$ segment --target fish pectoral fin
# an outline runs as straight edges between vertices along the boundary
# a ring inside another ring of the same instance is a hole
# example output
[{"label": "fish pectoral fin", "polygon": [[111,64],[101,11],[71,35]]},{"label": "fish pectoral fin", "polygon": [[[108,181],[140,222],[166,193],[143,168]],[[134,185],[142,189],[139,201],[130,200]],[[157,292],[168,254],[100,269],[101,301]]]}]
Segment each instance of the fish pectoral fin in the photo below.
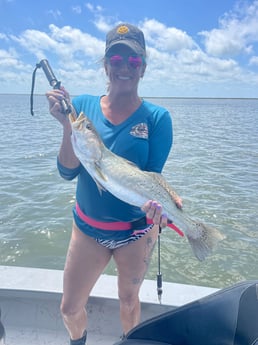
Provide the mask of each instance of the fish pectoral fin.
[{"label": "fish pectoral fin", "polygon": [[98,181],[94,180],[97,186],[98,190],[101,196],[102,192],[102,191],[106,192],[105,186],[104,188]]},{"label": "fish pectoral fin", "polygon": [[109,181],[108,180],[107,176],[104,175],[101,169],[99,164],[97,163],[99,162],[95,162],[94,164],[95,170],[98,176],[98,179],[94,179],[95,182],[100,193],[101,195],[102,193],[102,191],[106,191],[106,189],[101,183],[101,181],[105,182]]},{"label": "fish pectoral fin", "polygon": [[104,174],[103,173],[99,164],[97,163],[99,162],[95,162],[94,165],[95,169],[97,173],[100,178],[101,179],[105,181],[108,181],[108,179],[106,175]]}]

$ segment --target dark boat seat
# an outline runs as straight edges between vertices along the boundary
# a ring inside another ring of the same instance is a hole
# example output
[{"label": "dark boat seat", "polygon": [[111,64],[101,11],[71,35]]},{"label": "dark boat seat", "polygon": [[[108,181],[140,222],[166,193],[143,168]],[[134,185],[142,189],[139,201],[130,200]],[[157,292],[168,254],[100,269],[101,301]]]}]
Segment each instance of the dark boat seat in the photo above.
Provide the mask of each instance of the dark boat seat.
[{"label": "dark boat seat", "polygon": [[157,341],[147,340],[128,339],[125,342],[125,340],[122,342],[117,344],[121,344],[125,345],[123,344],[130,345],[168,345],[168,343],[161,343]]},{"label": "dark boat seat", "polygon": [[258,345],[258,280],[242,282],[221,290],[211,295],[172,310],[142,323],[129,332],[126,338],[118,344],[121,345],[191,345]]}]

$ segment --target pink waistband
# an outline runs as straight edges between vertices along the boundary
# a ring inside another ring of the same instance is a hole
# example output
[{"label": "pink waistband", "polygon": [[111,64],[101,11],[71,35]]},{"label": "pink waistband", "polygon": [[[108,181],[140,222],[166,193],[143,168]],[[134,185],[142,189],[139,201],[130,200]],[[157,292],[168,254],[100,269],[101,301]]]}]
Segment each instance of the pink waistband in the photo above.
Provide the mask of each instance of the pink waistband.
[{"label": "pink waistband", "polygon": [[[77,214],[78,214],[79,218],[91,226],[102,230],[108,230],[115,231],[128,230],[132,229],[132,223],[130,222],[101,222],[89,217],[85,214],[83,212],[80,208],[77,202],[76,201],[76,206],[75,206]],[[183,237],[184,233],[177,227],[172,223],[168,223],[168,225],[167,226],[176,231],[179,235]],[[147,224],[153,224],[152,218],[151,220],[147,218],[146,221]]]}]

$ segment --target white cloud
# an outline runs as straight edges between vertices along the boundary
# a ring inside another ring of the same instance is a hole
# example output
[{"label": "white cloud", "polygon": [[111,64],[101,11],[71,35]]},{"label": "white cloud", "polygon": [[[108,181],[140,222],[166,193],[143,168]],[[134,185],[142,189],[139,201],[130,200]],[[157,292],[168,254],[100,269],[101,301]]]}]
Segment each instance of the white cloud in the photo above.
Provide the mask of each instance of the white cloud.
[{"label": "white cloud", "polygon": [[78,29],[67,26],[60,28],[52,24],[50,27],[51,32],[50,34],[51,38],[55,40],[56,43],[61,45],[61,51],[59,48],[58,53],[64,55],[62,51],[64,45],[66,50],[66,54],[70,54],[71,58],[76,52],[80,52],[84,55],[96,59],[103,55],[104,47],[104,42],[86,33],[85,33]]},{"label": "white cloud", "polygon": [[[233,93],[233,85],[239,85],[240,94],[234,94],[238,98],[243,91],[247,94],[255,89],[254,85],[258,86],[258,78],[255,70],[258,63],[257,54],[249,58],[249,65],[241,67],[236,58],[219,56],[201,48],[197,42],[185,32],[176,28],[167,26],[153,19],[146,19],[139,24],[145,35],[148,52],[147,67],[146,73],[140,84],[140,91],[143,96],[195,96],[195,92],[202,92],[202,96],[227,96],[223,91],[227,87],[227,92]],[[35,66],[27,65],[23,62],[29,56],[35,60],[48,59],[56,74],[73,95],[86,92],[96,94],[105,92],[106,80],[105,73],[101,61],[104,53],[105,39],[99,39],[77,28],[69,26],[59,27],[51,23],[47,31],[31,30],[26,30],[18,35],[7,35],[0,32],[0,38],[7,49],[0,50],[0,66],[1,82],[15,82],[16,87],[21,86],[23,90],[25,84],[30,87],[32,70]],[[100,9],[88,4],[89,8],[94,12],[94,23],[100,32],[106,32],[117,23],[114,19],[111,26],[112,18],[103,16]],[[248,33],[248,40],[240,41],[240,48],[235,44],[240,50],[251,46],[250,51],[256,48],[252,46],[251,33],[256,31],[249,28]],[[222,38],[218,41],[218,46],[225,39],[222,45],[224,52],[227,46],[233,51],[232,45],[226,43],[229,38],[229,34],[223,36],[224,31],[219,31]],[[38,87],[42,87],[41,93],[46,92],[47,84],[43,74],[39,73],[38,79],[42,78],[43,83],[37,83]],[[233,25],[232,15],[230,22],[228,17],[228,32],[237,32]],[[213,51],[215,50],[214,39],[213,41]],[[250,69],[254,66],[254,72]]]},{"label": "white cloud", "polygon": [[207,53],[216,56],[235,56],[239,54],[251,54],[253,51],[253,47],[252,43],[258,42],[258,2],[257,0],[252,3],[244,2],[239,2],[233,11],[225,15],[219,22],[220,28],[217,28],[210,31],[203,31],[198,34],[204,37],[204,42]]},{"label": "white cloud", "polygon": [[197,45],[195,43],[192,39],[187,33],[183,31],[173,27],[167,27],[163,24],[156,20],[152,19],[150,20],[145,20],[141,27],[144,32],[146,40],[153,46],[157,49],[164,51],[174,51],[179,50],[185,48],[191,48]]},{"label": "white cloud", "polygon": [[[108,18],[103,15],[103,13],[104,9],[100,6],[99,5],[95,6],[93,4],[89,3],[88,2],[85,6],[94,16],[93,22],[97,29],[101,32],[107,33],[110,29],[111,30],[114,25],[113,23],[111,24],[109,23]],[[112,19],[113,18],[109,18],[111,22]]]},{"label": "white cloud", "polygon": [[55,20],[59,18],[60,16],[61,18],[61,14],[62,15],[60,10],[56,9],[58,10],[49,10],[47,13],[51,15]]},{"label": "white cloud", "polygon": [[[92,87],[95,92],[102,90],[105,86],[102,62],[101,62],[104,52],[104,42],[78,29],[67,26],[60,28],[52,24],[50,24],[48,33],[36,30],[27,30],[18,35],[10,35],[8,38],[12,45],[16,44],[17,48],[21,47],[19,56],[15,51],[0,50],[0,66],[1,82],[4,80],[15,81],[15,86],[24,89],[24,84],[30,87],[31,81],[31,77],[34,66],[26,66],[22,63],[23,57],[20,53],[27,55],[30,53],[35,57],[35,63],[43,59],[48,59],[57,77],[61,79],[64,85],[69,85],[69,91],[74,94],[75,93],[83,92],[83,87]],[[47,88],[47,83],[44,77],[40,72],[36,80],[43,80],[43,83],[37,83],[37,86],[44,88],[41,92]],[[15,76],[15,71],[19,66],[21,66],[21,73]],[[6,64],[11,68],[7,70]],[[26,83],[24,81],[26,74]]]},{"label": "white cloud", "polygon": [[5,93],[16,93],[14,92],[23,93],[30,93],[31,75],[31,66],[21,61],[15,49],[11,48],[7,50],[0,49],[0,78],[1,92]]},{"label": "white cloud", "polygon": [[93,13],[95,13],[95,14],[103,11],[103,8],[99,5],[96,6],[91,3],[86,3],[85,5],[88,10]]},{"label": "white cloud", "polygon": [[78,6],[73,6],[72,9],[73,12],[77,14],[81,14],[82,13],[82,9],[81,6],[77,5]]},{"label": "white cloud", "polygon": [[254,56],[250,58],[252,59],[249,60],[249,65],[257,65],[258,67],[258,56]]},{"label": "white cloud", "polygon": [[183,70],[185,74],[194,75],[205,76],[205,78],[213,79],[217,79],[222,77],[225,78],[226,76],[231,78],[240,72],[239,66],[234,60],[230,59],[222,59],[211,57],[199,50],[181,50],[177,55],[177,65],[180,66],[179,73]]},{"label": "white cloud", "polygon": [[6,34],[0,33],[0,39],[5,40],[3,41],[8,41],[8,36]]},{"label": "white cloud", "polygon": [[110,25],[103,16],[97,16],[97,17],[94,21],[94,23],[98,30],[102,32],[106,33],[110,30],[112,29],[113,25]]},{"label": "white cloud", "polygon": [[94,10],[94,6],[90,3],[86,3],[85,5],[87,9],[88,7],[88,11],[89,9],[92,13]]},{"label": "white cloud", "polygon": [[[186,33],[176,29],[167,28],[165,25],[153,20],[145,20],[142,26],[146,38],[148,50],[148,69],[146,75],[147,77],[149,69],[155,78],[150,82],[157,84],[155,80],[161,80],[160,88],[162,88],[162,80],[167,84],[169,80],[176,84],[181,81],[189,83],[190,78],[193,84],[196,82],[205,84],[208,80],[216,82],[227,79],[236,80],[241,79],[242,70],[234,59],[223,59],[218,57],[214,57],[201,50],[197,43],[192,40]],[[159,48],[162,44],[163,49]]]},{"label": "white cloud", "polygon": [[10,35],[10,38],[17,43],[18,43],[28,51],[36,55],[39,60],[46,57],[48,53],[55,53],[60,58],[67,60],[76,59],[80,54],[82,58],[89,57],[95,61],[99,57],[103,55],[104,43],[92,36],[77,29],[67,26],[60,28],[52,24],[49,26],[50,32],[48,33],[35,30],[26,30],[19,36]]},{"label": "white cloud", "polygon": [[15,42],[18,43],[24,48],[28,51],[36,55],[36,57],[40,59],[45,57],[44,51],[49,50],[54,50],[56,46],[56,43],[47,33],[36,30],[26,30],[19,36],[10,35],[10,39]]},{"label": "white cloud", "polygon": [[3,50],[1,48],[0,53],[0,64],[1,66],[10,67],[16,66],[17,62],[17,56],[16,52],[12,50],[13,51],[9,51]]}]

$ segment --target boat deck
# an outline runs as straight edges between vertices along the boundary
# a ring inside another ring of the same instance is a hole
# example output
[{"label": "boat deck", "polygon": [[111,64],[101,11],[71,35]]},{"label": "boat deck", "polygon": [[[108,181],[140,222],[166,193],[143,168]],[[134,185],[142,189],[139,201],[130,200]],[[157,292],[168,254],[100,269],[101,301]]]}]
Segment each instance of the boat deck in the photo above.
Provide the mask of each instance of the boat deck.
[{"label": "boat deck", "polygon": [[[6,345],[69,345],[69,340],[60,315],[59,308],[62,292],[62,271],[31,268],[0,266],[0,307],[2,311],[2,320],[6,329]],[[87,345],[111,345],[118,340],[122,332],[119,317],[119,303],[117,298],[116,277],[106,275],[102,275],[92,292],[87,308],[89,319],[88,336]],[[142,306],[142,321],[177,307],[208,295],[218,290],[217,289],[163,282],[162,304],[160,305],[157,298],[155,281],[145,280],[142,287],[140,295]]]}]

